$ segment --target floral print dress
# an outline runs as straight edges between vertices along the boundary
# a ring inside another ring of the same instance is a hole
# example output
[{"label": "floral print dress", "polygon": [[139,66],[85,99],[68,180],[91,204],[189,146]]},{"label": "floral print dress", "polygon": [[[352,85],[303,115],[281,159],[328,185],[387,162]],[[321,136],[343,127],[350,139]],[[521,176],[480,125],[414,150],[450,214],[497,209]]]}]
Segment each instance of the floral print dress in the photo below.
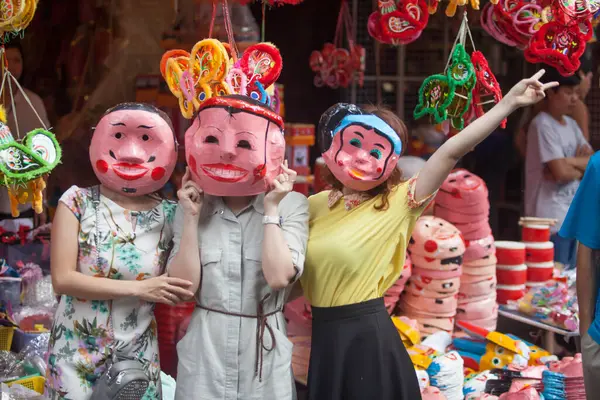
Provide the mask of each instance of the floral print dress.
[{"label": "floral print dress", "polygon": [[[154,316],[154,304],[132,297],[124,297],[110,301],[79,299],[71,296],[63,295],[60,300],[50,338],[47,377],[47,394],[53,399],[86,400],[92,395],[94,383],[104,372],[106,359],[116,350],[119,355],[138,358],[152,381],[143,399],[160,399],[160,372],[156,322]],[[126,210],[108,198],[101,196],[97,217],[93,201],[92,189],[84,189],[73,186],[60,199],[79,220],[79,252],[77,264],[78,271],[89,276],[123,280],[142,280],[162,274],[173,238],[172,227],[176,203],[165,200],[149,211],[134,211]],[[96,250],[96,219],[99,226],[98,254]],[[99,266],[96,260],[99,253]]]}]

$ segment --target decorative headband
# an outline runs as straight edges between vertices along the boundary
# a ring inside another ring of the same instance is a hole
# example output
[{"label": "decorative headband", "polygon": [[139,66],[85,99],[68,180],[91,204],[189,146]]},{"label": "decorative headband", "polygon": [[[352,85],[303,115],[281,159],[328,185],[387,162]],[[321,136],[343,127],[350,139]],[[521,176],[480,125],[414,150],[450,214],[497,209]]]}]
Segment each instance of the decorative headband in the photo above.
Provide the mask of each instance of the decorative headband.
[{"label": "decorative headband", "polygon": [[373,128],[376,132],[385,137],[393,144],[394,152],[398,155],[400,155],[402,151],[402,144],[398,135],[393,128],[382,119],[376,115],[372,114],[352,114],[344,117],[333,131],[333,136],[347,127],[353,125],[361,125],[366,127]]},{"label": "decorative headband", "polygon": [[253,104],[252,100],[247,101],[241,96],[230,95],[232,96],[217,97],[213,97],[200,104],[199,111],[210,108],[231,108],[244,111],[264,118],[273,123],[283,130],[284,124],[283,119],[276,113],[264,105],[259,105],[257,100],[254,101],[258,104]]}]

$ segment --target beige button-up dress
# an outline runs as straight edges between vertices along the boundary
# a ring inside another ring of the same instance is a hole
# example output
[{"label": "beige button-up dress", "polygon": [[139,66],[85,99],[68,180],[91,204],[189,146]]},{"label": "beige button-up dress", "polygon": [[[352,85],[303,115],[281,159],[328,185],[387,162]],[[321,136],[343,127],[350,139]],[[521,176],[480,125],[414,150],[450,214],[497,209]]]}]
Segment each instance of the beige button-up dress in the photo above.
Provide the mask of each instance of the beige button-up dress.
[{"label": "beige button-up dress", "polygon": [[[177,346],[179,360],[177,382],[176,400],[204,399],[209,400],[279,400],[296,399],[296,394],[291,364],[292,344],[287,338],[285,320],[281,311],[289,290],[275,292],[268,286],[262,271],[262,242],[264,234],[263,218],[264,214],[263,201],[264,195],[257,196],[251,205],[236,215],[226,206],[221,198],[206,195],[199,223],[199,245],[202,269],[202,281],[196,297],[198,306],[194,312],[187,333]],[[292,254],[294,264],[298,271],[297,278],[302,274],[308,233],[308,201],[303,195],[292,191],[279,204],[283,233]],[[178,252],[184,212],[179,207],[175,217],[173,256]],[[246,315],[247,317],[228,315],[224,313]],[[251,316],[266,315],[263,320]]]}]

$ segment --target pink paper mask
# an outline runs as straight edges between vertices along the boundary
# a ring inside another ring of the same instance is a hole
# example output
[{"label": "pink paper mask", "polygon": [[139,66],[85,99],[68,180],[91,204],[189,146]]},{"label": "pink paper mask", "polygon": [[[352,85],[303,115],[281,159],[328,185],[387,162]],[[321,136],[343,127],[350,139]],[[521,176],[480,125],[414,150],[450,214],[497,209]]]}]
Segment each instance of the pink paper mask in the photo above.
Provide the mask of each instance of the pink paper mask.
[{"label": "pink paper mask", "polygon": [[153,193],[161,189],[171,176],[177,160],[177,144],[168,117],[152,106],[140,103],[123,103],[109,109],[101,119],[95,129],[89,149],[90,158],[95,174],[102,184],[112,190],[117,191],[129,196],[138,196]]},{"label": "pink paper mask", "polygon": [[457,199],[462,201],[463,205],[469,204],[488,203],[488,189],[483,180],[479,177],[464,169],[456,169],[450,173],[440,188],[440,192],[448,194]]},{"label": "pink paper mask", "polygon": [[453,225],[442,219],[431,216],[423,216],[417,220],[409,244],[408,248],[412,255],[416,254],[432,258],[445,259],[449,259],[457,257],[462,257],[465,251],[465,243],[459,230]]},{"label": "pink paper mask", "polygon": [[212,98],[203,103],[196,119],[185,135],[186,157],[194,181],[208,194],[216,196],[253,196],[268,191],[272,181],[280,172],[285,153],[285,141],[283,133],[283,122],[281,117],[265,106],[247,97],[235,95]]},{"label": "pink paper mask", "polygon": [[321,118],[318,130],[321,138],[322,154],[324,160],[332,174],[345,186],[357,191],[367,191],[378,186],[387,180],[396,167],[398,159],[402,151],[402,143],[397,133],[382,119],[376,115],[367,113],[355,105],[345,104],[337,104],[325,112]]}]

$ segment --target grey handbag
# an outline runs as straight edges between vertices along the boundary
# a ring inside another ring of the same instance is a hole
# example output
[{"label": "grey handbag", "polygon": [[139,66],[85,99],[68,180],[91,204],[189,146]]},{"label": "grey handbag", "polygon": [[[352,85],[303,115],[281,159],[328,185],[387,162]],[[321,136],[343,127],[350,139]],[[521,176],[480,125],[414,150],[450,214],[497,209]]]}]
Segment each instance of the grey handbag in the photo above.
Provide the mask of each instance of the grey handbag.
[{"label": "grey handbag", "polygon": [[[90,400],[141,400],[149,386],[150,380],[143,368],[143,364],[138,359],[120,357],[115,350],[110,358],[106,362],[106,370],[98,379],[95,384]],[[99,214],[100,194],[99,187],[95,186],[92,190],[93,201],[96,217],[96,234],[95,241],[96,247],[97,265],[100,265],[99,260]],[[109,315],[109,324],[112,324],[112,317]]]}]

